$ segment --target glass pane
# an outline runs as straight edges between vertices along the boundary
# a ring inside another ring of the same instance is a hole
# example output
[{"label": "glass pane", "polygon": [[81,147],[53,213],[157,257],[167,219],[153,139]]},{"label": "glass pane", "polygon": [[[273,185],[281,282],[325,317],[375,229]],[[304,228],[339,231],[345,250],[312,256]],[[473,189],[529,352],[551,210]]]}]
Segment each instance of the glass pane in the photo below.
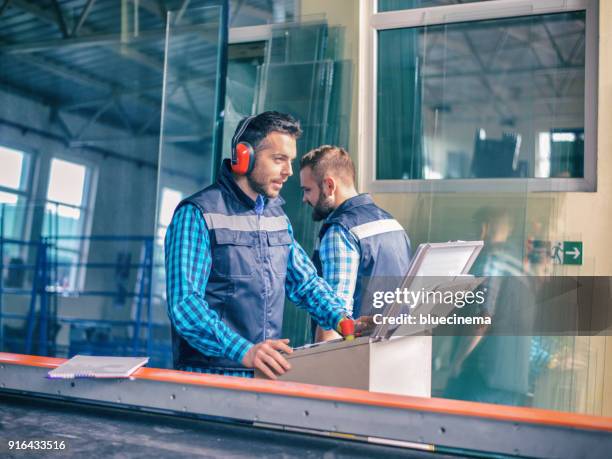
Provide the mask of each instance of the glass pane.
[{"label": "glass pane", "polygon": [[0,204],[17,204],[18,199],[19,195],[12,193],[11,193],[0,191]]},{"label": "glass pane", "polygon": [[240,120],[246,115],[251,113],[258,86],[258,70],[264,61],[268,47],[266,42],[252,42],[250,43],[232,44],[228,45],[228,55],[226,89],[225,110],[223,140],[223,157],[228,159],[231,155],[231,139]]},{"label": "glass pane", "polygon": [[[250,114],[271,110],[290,113],[302,123],[303,135],[298,141],[298,157],[294,164],[294,174],[283,187],[281,194],[286,202],[285,210],[292,224],[296,238],[308,253],[312,253],[319,225],[311,219],[311,209],[302,203],[302,193],[299,181],[299,157],[313,148],[325,144],[341,145],[348,148],[351,116],[353,62],[346,58],[344,44],[351,39],[345,27],[328,25],[319,12],[316,18],[314,14],[304,23],[287,25],[274,30],[271,41],[267,44],[263,61],[257,68],[256,79],[251,84],[248,78],[241,79],[255,87],[252,109],[245,103],[252,94],[244,90],[242,98],[236,98],[234,94],[229,94],[233,106],[246,108],[237,118]],[[308,314],[287,302],[284,315],[283,334],[290,339],[293,345],[300,345],[310,340],[310,320]],[[245,63],[240,67],[229,66],[228,79],[235,80],[239,71],[246,76]],[[225,138],[228,145],[230,136]]]},{"label": "glass pane", "polygon": [[276,0],[267,2],[263,2],[259,0],[229,0],[229,21],[231,27],[239,27],[282,23],[294,20],[299,15],[298,4],[295,0]]},{"label": "glass pane", "polygon": [[170,224],[174,210],[179,203],[183,199],[183,194],[179,191],[164,187],[162,191],[161,197],[160,214],[158,223],[162,226],[166,226],[166,227]]},{"label": "glass pane", "polygon": [[228,30],[222,5],[190,9],[188,13],[172,12],[168,14],[168,27],[166,41],[166,63],[164,75],[164,99],[159,144],[159,174],[157,184],[157,219],[153,259],[153,281],[151,290],[156,300],[151,314],[157,324],[164,324],[162,343],[168,350],[163,366],[172,366],[168,318],[167,314],[164,257],[164,237],[176,206],[184,196],[188,196],[211,184],[216,176],[221,156],[221,140],[223,129],[223,109],[225,90],[225,54]]},{"label": "glass pane", "polygon": [[[220,53],[227,41],[227,30],[221,30],[226,26],[221,23],[221,6],[194,9],[187,15],[169,13],[170,26],[168,30],[167,45],[164,106],[160,142],[160,173],[158,190],[168,187],[187,196],[211,183],[220,162],[220,136],[222,125],[222,98],[224,94],[224,81],[219,81],[219,75],[225,73]],[[162,198],[160,191],[158,202],[158,208]]]},{"label": "glass pane", "polygon": [[24,161],[24,155],[22,152],[10,149],[0,146],[0,172],[0,186],[16,189],[22,189],[22,176]]},{"label": "glass pane", "polygon": [[[4,243],[5,277],[20,287],[19,292],[2,293],[3,312],[22,319],[6,319],[0,326],[11,327],[11,349],[64,357],[79,350],[88,336],[87,352],[124,355],[142,352],[146,346],[146,308],[157,300],[149,292],[152,267],[150,249],[156,227],[156,195],[165,42],[166,16],[157,8],[146,8],[142,2],[96,1],[85,9],[83,3],[72,8],[60,1],[69,33],[62,34],[61,28],[43,20],[48,17],[45,8],[6,8],[2,17],[3,44],[16,44],[15,53],[2,53],[0,69],[2,143],[27,152],[22,169],[27,169],[28,155],[37,165],[31,189],[27,180],[21,181],[29,200],[18,201],[14,219],[9,208],[5,212],[4,231],[17,235],[15,244]],[[48,303],[48,340],[39,340],[39,332],[27,343],[27,325],[42,322],[40,307],[28,318],[30,301],[40,304],[43,299]],[[136,312],[140,308],[140,339],[133,340]],[[37,272],[47,274],[35,290],[28,289]],[[153,364],[160,361],[164,340],[151,355]],[[23,267],[21,279],[16,266]],[[7,223],[10,218],[23,224]],[[123,325],[109,325],[119,320]],[[9,350],[8,338],[3,347]],[[9,249],[16,254],[7,257]],[[0,174],[6,171],[0,164]]]},{"label": "glass pane", "polygon": [[68,204],[75,206],[81,206],[83,203],[83,198],[85,187],[86,168],[85,166],[58,159],[53,159],[51,163],[51,168],[47,198],[52,201]]},{"label": "glass pane", "polygon": [[156,233],[157,240],[160,250],[163,250],[163,243],[166,233],[167,228],[170,224],[172,217],[177,206],[183,198],[183,194],[179,191],[164,187],[162,190],[161,197],[160,212],[158,222],[157,235]]},{"label": "glass pane", "polygon": [[[0,224],[1,236],[5,238],[21,240],[23,237],[24,227],[26,215],[25,208],[25,197],[17,194],[5,192],[0,192]],[[5,250],[10,246],[5,246],[4,249]],[[13,247],[17,249],[20,247]]]},{"label": "glass pane", "polygon": [[381,31],[379,35],[378,90],[377,179],[440,179],[538,177],[584,177],[585,12],[568,13]]},{"label": "glass pane", "polygon": [[[48,203],[45,207],[45,218],[43,234],[47,236],[81,236],[82,232],[84,212],[78,208],[52,203]],[[76,244],[75,249],[79,244],[75,242],[63,241],[59,244],[63,246],[67,244],[72,245]]]},{"label": "glass pane", "polygon": [[461,4],[488,1],[492,0],[378,0],[378,11],[381,12],[398,10],[420,8],[439,6]]}]

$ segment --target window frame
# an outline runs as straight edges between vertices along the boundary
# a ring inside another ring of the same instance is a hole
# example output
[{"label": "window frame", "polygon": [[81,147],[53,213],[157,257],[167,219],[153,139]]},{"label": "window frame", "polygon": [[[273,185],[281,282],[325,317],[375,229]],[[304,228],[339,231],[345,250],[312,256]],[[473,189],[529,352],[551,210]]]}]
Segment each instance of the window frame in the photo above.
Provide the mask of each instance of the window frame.
[{"label": "window frame", "polygon": [[[37,153],[30,148],[11,142],[3,142],[0,146],[12,150],[20,152],[24,155],[24,159],[22,165],[23,188],[17,189],[0,185],[0,192],[16,195],[24,199],[23,205],[24,207],[24,214],[19,240],[26,240],[26,237],[30,232],[32,213],[30,207],[30,203],[32,198],[34,177],[37,160]],[[23,257],[27,257],[27,246],[22,246]]]},{"label": "window frame", "polygon": [[[359,135],[358,149],[359,169],[359,185],[362,190],[378,193],[395,192],[597,192],[597,144],[598,70],[599,0],[569,0],[562,2],[535,0],[493,0],[489,1],[382,12],[377,12],[377,0],[364,0],[360,14],[359,75]],[[584,178],[489,178],[382,180],[376,178],[377,138],[377,78],[378,56],[378,31],[465,22],[569,12],[586,10],[585,57],[584,141]]]},{"label": "window frame", "polygon": [[[49,164],[44,195],[44,203],[42,207],[43,219],[47,211],[46,208],[47,204],[60,205],[72,208],[79,209],[83,215],[83,223],[79,243],[79,249],[60,249],[61,252],[77,253],[77,262],[76,271],[74,277],[74,285],[69,286],[68,290],[80,291],[84,289],[87,267],[83,265],[88,261],[90,242],[87,236],[91,236],[93,221],[95,198],[97,192],[98,178],[98,168],[96,163],[80,158],[76,159],[70,156],[59,153],[50,154],[49,160]],[[51,200],[48,197],[50,182],[51,166],[54,159],[74,164],[85,167],[84,189],[81,206],[74,205]],[[41,229],[41,236],[44,236],[44,225]]]}]

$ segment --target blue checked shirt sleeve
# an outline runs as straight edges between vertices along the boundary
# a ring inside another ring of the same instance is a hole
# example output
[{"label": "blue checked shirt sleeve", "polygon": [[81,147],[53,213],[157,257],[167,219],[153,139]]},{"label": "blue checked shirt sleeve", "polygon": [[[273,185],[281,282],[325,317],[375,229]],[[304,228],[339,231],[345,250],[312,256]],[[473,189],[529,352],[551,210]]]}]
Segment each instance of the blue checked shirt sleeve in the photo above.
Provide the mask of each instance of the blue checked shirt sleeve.
[{"label": "blue checked shirt sleeve", "polygon": [[289,299],[299,307],[308,311],[320,326],[326,329],[336,328],[339,321],[348,314],[344,307],[342,299],[338,298],[327,282],[317,275],[316,268],[304,250],[294,238],[292,226],[288,223],[292,240],[287,269],[286,286],[286,293]]},{"label": "blue checked shirt sleeve", "polygon": [[353,299],[359,267],[360,257],[360,253],[359,248],[353,236],[340,225],[333,224],[326,232],[322,239],[319,251],[322,265],[323,277],[333,289],[338,297],[342,299],[346,310],[352,314],[353,308]]},{"label": "blue checked shirt sleeve", "polygon": [[209,234],[202,214],[195,206],[187,204],[180,208],[175,214],[167,231],[165,239],[165,253],[168,312],[171,322],[179,334],[193,347],[207,356],[222,356],[240,363],[253,344],[237,334],[221,321],[217,313],[211,309],[205,299],[205,291],[211,268],[211,255]]}]

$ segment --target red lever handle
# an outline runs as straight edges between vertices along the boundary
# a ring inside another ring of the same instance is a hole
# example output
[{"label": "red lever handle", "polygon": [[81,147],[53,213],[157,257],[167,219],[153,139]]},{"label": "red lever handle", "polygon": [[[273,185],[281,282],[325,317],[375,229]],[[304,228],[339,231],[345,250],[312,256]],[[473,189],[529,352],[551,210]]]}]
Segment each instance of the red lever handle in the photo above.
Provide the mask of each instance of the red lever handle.
[{"label": "red lever handle", "polygon": [[354,339],[355,327],[354,321],[353,320],[348,318],[345,318],[340,321],[340,329],[341,333],[345,339],[346,340],[350,340]]}]

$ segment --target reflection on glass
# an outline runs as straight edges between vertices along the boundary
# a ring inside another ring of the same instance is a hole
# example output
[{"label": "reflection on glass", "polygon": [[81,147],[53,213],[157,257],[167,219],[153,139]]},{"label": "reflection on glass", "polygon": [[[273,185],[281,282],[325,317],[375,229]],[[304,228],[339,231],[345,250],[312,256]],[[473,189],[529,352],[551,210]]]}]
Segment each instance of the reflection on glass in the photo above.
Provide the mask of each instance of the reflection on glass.
[{"label": "reflection on glass", "polygon": [[383,31],[379,33],[378,90],[377,179],[443,179],[533,177],[583,177],[584,161],[585,11]]},{"label": "reflection on glass", "polygon": [[378,0],[378,12],[382,12],[398,10],[420,8],[450,5],[470,3],[476,2],[489,1],[491,0]]},{"label": "reflection on glass", "polygon": [[0,146],[0,162],[2,166],[0,169],[0,187],[4,187],[16,189],[21,189],[23,185],[22,175],[24,158],[24,153]]},{"label": "reflection on glass", "polygon": [[170,224],[174,211],[184,196],[181,192],[164,186],[161,193],[161,197],[160,210],[158,224],[158,244],[162,241],[165,236],[166,230]]},{"label": "reflection on glass", "polygon": [[232,44],[228,45],[228,53],[224,126],[222,151],[224,159],[230,157],[231,139],[240,120],[247,115],[251,114],[257,90],[257,82],[258,70],[263,63],[268,48],[266,41]]},{"label": "reflection on glass", "polygon": [[185,15],[180,12],[169,12],[164,75],[164,98],[159,143],[159,174],[157,182],[157,219],[155,229],[151,294],[155,297],[151,317],[160,328],[156,333],[166,347],[162,366],[172,366],[167,308],[165,298],[164,238],[176,206],[182,199],[211,184],[215,178],[220,162],[225,76],[224,51],[227,45],[227,27],[221,6],[211,6],[203,8],[192,8]]},{"label": "reflection on glass", "polygon": [[222,121],[222,107],[220,97],[224,94],[219,75],[224,74],[221,51],[228,37],[222,30],[220,6],[191,10],[189,14],[169,13],[169,20],[171,25],[168,30],[166,65],[164,76],[164,102],[160,144],[158,191],[167,186],[188,196],[211,183],[219,163],[217,134]]},{"label": "reflection on glass", "polygon": [[[299,14],[298,8],[300,4],[294,0],[277,0],[266,2],[259,0],[229,0],[230,18],[230,27],[236,27],[253,26],[267,24],[275,24],[289,22],[295,19]],[[201,3],[206,6],[206,1]]]},{"label": "reflection on glass", "polygon": [[[322,144],[348,145],[348,130],[350,125],[352,62],[343,59],[343,42],[344,30],[340,27],[329,27],[326,21],[316,18],[297,24],[290,24],[275,29],[271,40],[266,44],[263,62],[257,65],[254,82],[252,70],[246,70],[244,61],[241,67],[230,66],[229,80],[241,80],[249,90],[243,88],[240,98],[229,95],[235,107],[241,106],[247,109],[242,116],[252,113],[248,102],[252,99],[253,113],[274,110],[292,114],[300,121],[304,134],[298,141],[298,157],[293,166],[294,174],[283,187],[282,196],[287,203],[285,210],[291,222],[296,238],[308,253],[312,253],[318,226],[312,221],[309,209],[303,204],[298,172],[299,156]],[[308,342],[310,330],[308,315],[287,302],[284,315],[283,332],[295,346]]]},{"label": "reflection on glass", "polygon": [[[2,16],[3,50],[0,72],[0,98],[2,102],[0,165],[0,200],[13,204],[0,207],[2,285],[1,289],[0,346],[6,351],[65,356],[85,349],[87,353],[129,355],[144,347],[144,333],[136,333],[137,316],[143,325],[144,311],[149,298],[147,284],[151,267],[149,245],[155,229],[155,196],[157,176],[157,161],[165,40],[165,16],[135,4],[133,8],[122,8],[123,2],[90,2],[77,27],[69,26],[70,41],[63,40],[61,29],[38,27],[39,11],[13,7]],[[19,155],[5,156],[6,148],[23,153],[20,167],[15,160]],[[9,52],[5,46],[18,43],[19,49]],[[86,329],[87,347],[78,332]],[[75,15],[83,12],[84,5],[76,6]],[[101,330],[113,330],[103,338]]]},{"label": "reflection on glass", "polygon": [[47,198],[52,201],[60,202],[77,206],[81,206],[83,197],[85,181],[85,166],[57,159],[53,159],[51,163],[51,168]]}]

